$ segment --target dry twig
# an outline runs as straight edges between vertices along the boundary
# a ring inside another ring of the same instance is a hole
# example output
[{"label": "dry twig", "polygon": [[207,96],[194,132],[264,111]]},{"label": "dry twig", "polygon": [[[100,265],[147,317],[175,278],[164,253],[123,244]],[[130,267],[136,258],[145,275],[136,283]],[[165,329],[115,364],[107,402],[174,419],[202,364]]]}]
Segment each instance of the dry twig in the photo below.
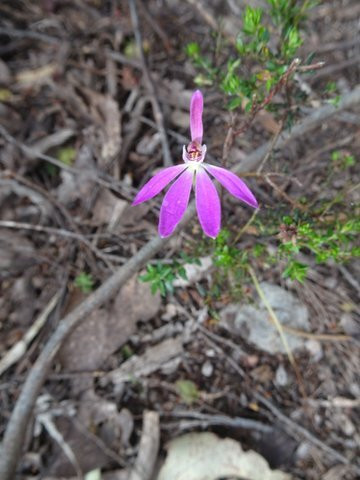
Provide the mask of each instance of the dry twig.
[{"label": "dry twig", "polygon": [[143,418],[143,429],[140,441],[139,451],[133,468],[129,476],[129,480],[149,480],[151,479],[157,457],[160,439],[159,413],[151,411],[145,411]]},{"label": "dry twig", "polygon": [[170,166],[173,164],[164,123],[164,117],[158,101],[156,90],[147,65],[143,49],[142,38],[138,16],[136,5],[136,0],[128,0],[135,38],[140,55],[141,64],[142,64],[143,77],[151,100],[154,116],[161,139],[164,158],[164,166]]},{"label": "dry twig", "polygon": [[256,115],[268,105],[270,104],[273,98],[287,83],[290,76],[298,69],[300,62],[299,58],[295,58],[290,65],[286,71],[281,77],[278,82],[270,91],[263,101],[259,104],[254,103],[249,114],[249,117],[243,124],[239,129],[235,130],[234,134],[238,135],[246,131],[250,127],[256,116]]},{"label": "dry twig", "polygon": [[[175,411],[170,414],[172,417],[186,419],[185,421],[180,422],[180,428],[184,430],[195,426],[198,427],[206,428],[210,426],[218,425],[234,428],[238,428],[246,430],[255,430],[264,433],[270,433],[273,429],[273,427],[256,420],[242,417],[231,417],[224,415],[207,414],[195,411]],[[187,419],[193,419],[190,421]]]},{"label": "dry twig", "polygon": [[16,229],[40,232],[64,237],[74,239],[82,243],[92,251],[94,255],[103,260],[106,265],[113,271],[113,266],[109,261],[108,257],[104,254],[98,249],[80,233],[78,233],[63,229],[59,229],[40,225],[35,225],[22,222],[6,221],[0,221],[0,228]]},{"label": "dry twig", "polygon": [[0,376],[10,367],[20,359],[25,353],[27,348],[32,341],[34,339],[45,323],[48,317],[56,305],[61,294],[57,293],[51,299],[45,308],[38,317],[33,323],[29,329],[21,339],[8,351],[0,361]]},{"label": "dry twig", "polygon": [[[189,4],[196,8],[196,9],[200,15],[205,21],[214,31],[218,32],[220,28],[217,21],[215,20],[214,15],[211,11],[208,5],[200,0],[186,0]],[[232,35],[224,31],[222,34],[231,44],[236,45],[236,38]]]}]

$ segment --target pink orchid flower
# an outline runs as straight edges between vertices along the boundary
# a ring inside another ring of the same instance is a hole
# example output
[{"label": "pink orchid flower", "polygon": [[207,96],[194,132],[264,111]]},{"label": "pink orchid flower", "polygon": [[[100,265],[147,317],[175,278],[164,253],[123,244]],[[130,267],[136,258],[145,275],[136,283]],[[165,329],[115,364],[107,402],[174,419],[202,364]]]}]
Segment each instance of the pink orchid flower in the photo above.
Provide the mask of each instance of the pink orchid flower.
[{"label": "pink orchid flower", "polygon": [[243,181],[232,172],[223,168],[204,163],[206,152],[206,144],[202,145],[203,129],[202,117],[203,107],[203,95],[198,89],[192,96],[190,106],[190,119],[191,141],[187,147],[183,146],[183,164],[169,167],[164,169],[151,178],[140,190],[133,201],[134,206],[152,198],[161,192],[170,182],[174,181],[166,193],[161,207],[158,230],[161,237],[166,237],[171,235],[183,216],[187,208],[193,183],[195,187],[195,193],[196,207],[200,224],[205,234],[210,237],[215,238],[219,233],[221,226],[221,207],[218,193],[209,175],[213,177],[234,196],[255,208],[259,206],[253,194]]}]

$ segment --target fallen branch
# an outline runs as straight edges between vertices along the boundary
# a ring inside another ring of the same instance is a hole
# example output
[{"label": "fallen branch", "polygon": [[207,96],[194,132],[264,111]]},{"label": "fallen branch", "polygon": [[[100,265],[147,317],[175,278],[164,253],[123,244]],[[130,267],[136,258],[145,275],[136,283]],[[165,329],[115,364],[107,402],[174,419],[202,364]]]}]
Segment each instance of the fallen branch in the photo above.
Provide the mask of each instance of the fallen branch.
[{"label": "fallen branch", "polygon": [[139,450],[134,466],[129,476],[129,480],[151,480],[155,464],[157,458],[160,440],[160,436],[159,413],[151,411],[146,411],[143,416],[143,429],[140,441]]},{"label": "fallen branch", "polygon": [[[168,240],[155,237],[147,243],[144,247],[69,314],[61,320],[57,328],[46,344],[29,373],[11,416],[3,440],[0,459],[0,480],[13,480],[18,460],[21,454],[23,440],[27,426],[29,422],[34,405],[54,359],[63,343],[76,326],[94,310],[111,299],[116,292],[122,287],[129,278],[133,275],[149,260],[165,247]],[[344,95],[337,108],[330,105],[319,108],[303,121],[293,128],[291,132],[284,133],[278,138],[277,149],[283,148],[289,142],[304,135],[337,113],[360,102],[360,87],[345,95]],[[235,168],[235,172],[253,170],[261,161],[269,149],[269,142],[257,149]],[[189,222],[195,211],[195,205],[193,201],[185,215],[182,226]]]}]

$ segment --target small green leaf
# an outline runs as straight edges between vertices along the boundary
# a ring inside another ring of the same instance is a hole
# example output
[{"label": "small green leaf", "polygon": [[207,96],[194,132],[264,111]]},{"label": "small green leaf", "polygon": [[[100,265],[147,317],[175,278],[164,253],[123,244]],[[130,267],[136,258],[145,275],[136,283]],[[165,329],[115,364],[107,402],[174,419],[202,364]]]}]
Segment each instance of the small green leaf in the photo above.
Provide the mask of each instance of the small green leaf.
[{"label": "small green leaf", "polygon": [[283,277],[285,278],[289,277],[292,280],[296,280],[302,283],[304,280],[307,274],[308,266],[296,261],[290,261],[285,269],[283,273]]},{"label": "small green leaf", "polygon": [[125,344],[121,349],[121,353],[125,359],[129,359],[134,353],[133,349],[127,344]]},{"label": "small green leaf", "polygon": [[91,275],[84,272],[81,272],[74,280],[74,285],[78,288],[84,293],[89,293],[93,290],[94,282],[94,281]]},{"label": "small green leaf", "polygon": [[200,46],[195,42],[191,42],[186,45],[186,54],[191,58],[197,58],[200,54]]},{"label": "small green leaf", "polygon": [[185,268],[181,266],[178,271],[179,276],[185,280],[187,280],[187,276]]},{"label": "small green leaf", "polygon": [[64,164],[69,166],[73,165],[76,155],[77,152],[75,148],[71,147],[63,147],[58,150],[56,155],[58,160]]},{"label": "small green leaf", "polygon": [[213,81],[207,76],[203,74],[199,74],[194,78],[194,82],[197,86],[201,87],[202,86],[211,86],[213,83]]},{"label": "small green leaf", "polygon": [[338,95],[331,99],[328,99],[327,102],[335,107],[338,107],[339,104],[341,99],[341,95]]},{"label": "small green leaf", "polygon": [[176,388],[177,386],[178,393],[184,403],[190,405],[197,401],[199,398],[199,392],[198,388],[195,383],[189,380],[178,380],[176,383]]},{"label": "small green leaf", "polygon": [[260,23],[262,15],[262,9],[260,8],[253,8],[249,6],[246,6],[244,15],[243,16],[243,30],[245,34],[251,35],[255,34],[256,31]]},{"label": "small green leaf", "polygon": [[241,106],[242,100],[243,99],[239,97],[235,97],[228,102],[227,107],[229,110],[233,110]]}]

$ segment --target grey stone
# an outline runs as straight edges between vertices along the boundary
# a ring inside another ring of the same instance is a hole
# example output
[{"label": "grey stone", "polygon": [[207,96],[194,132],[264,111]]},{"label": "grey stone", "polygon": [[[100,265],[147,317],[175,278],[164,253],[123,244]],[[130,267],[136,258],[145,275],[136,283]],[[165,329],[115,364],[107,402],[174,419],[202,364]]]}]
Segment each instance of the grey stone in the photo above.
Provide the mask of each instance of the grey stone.
[{"label": "grey stone", "polygon": [[279,365],[279,366],[276,371],[275,378],[275,384],[280,387],[282,387],[286,386],[289,382],[288,374],[287,373],[283,365]]},{"label": "grey stone", "polygon": [[[253,344],[258,348],[271,354],[282,353],[286,353],[285,347],[281,339],[278,331],[269,316],[269,314],[263,302],[259,299],[256,304],[252,305],[231,304],[224,308],[220,313],[221,322],[231,331],[239,335],[247,341]],[[310,327],[309,320],[309,315],[307,307],[299,301],[299,299],[290,292],[278,286],[263,281],[260,285],[268,302],[274,311],[280,323],[284,326],[305,331],[309,331]],[[283,332],[291,351],[303,348],[305,343],[304,339],[298,336]]]},{"label": "grey stone", "polygon": [[206,360],[202,366],[202,370],[201,368],[202,375],[206,377],[210,377],[212,375],[213,371],[213,366],[211,362]]}]

